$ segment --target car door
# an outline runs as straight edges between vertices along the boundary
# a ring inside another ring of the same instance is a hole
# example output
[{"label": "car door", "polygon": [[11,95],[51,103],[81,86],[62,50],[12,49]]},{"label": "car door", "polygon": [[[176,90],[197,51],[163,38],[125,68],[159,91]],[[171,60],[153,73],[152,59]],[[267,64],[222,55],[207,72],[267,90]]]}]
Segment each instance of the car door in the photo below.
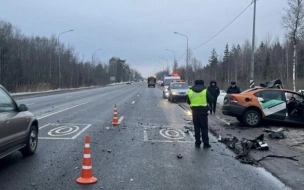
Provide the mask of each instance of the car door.
[{"label": "car door", "polygon": [[285,120],[287,111],[286,106],[286,104],[284,96],[283,91],[279,90],[265,90],[258,92],[256,95],[257,97],[265,117],[264,119],[281,120]]},{"label": "car door", "polygon": [[[304,97],[299,94],[293,92],[287,91],[285,91],[285,98],[287,109],[287,116],[294,119],[298,117],[301,119],[304,119],[303,106],[304,101]],[[292,101],[293,97],[295,101]],[[295,106],[296,105],[298,106]]]},{"label": "car door", "polygon": [[24,113],[20,112],[18,112],[18,110],[17,106],[15,102],[7,93],[7,92],[0,88],[0,150],[7,149],[14,147],[20,140],[25,138],[26,136],[26,130],[28,125],[25,116],[24,118]]}]

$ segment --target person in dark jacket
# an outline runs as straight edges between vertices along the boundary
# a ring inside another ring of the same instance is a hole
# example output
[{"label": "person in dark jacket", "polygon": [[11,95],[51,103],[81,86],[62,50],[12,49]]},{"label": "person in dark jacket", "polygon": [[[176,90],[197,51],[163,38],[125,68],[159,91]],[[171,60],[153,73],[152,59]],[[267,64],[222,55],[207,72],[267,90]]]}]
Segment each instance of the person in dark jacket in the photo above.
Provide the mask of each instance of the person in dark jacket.
[{"label": "person in dark jacket", "polygon": [[188,93],[187,100],[187,102],[190,106],[192,111],[192,115],[195,132],[195,141],[196,139],[195,146],[196,148],[200,148],[201,142],[200,137],[202,132],[202,140],[204,144],[203,148],[209,148],[212,146],[209,144],[208,129],[208,114],[209,108],[208,103],[210,104],[213,100],[211,95],[204,85],[204,81],[202,80],[197,80],[196,79],[195,84],[192,88]]},{"label": "person in dark jacket", "polygon": [[236,86],[236,82],[233,81],[232,80],[231,85],[227,90],[227,94],[236,94],[241,93],[240,88]]},{"label": "person in dark jacket", "polygon": [[220,91],[217,85],[217,82],[213,80],[210,83],[210,87],[209,85],[208,90],[212,96],[213,100],[210,105],[210,113],[212,116],[212,111],[215,115],[216,109],[217,99],[220,93]]}]

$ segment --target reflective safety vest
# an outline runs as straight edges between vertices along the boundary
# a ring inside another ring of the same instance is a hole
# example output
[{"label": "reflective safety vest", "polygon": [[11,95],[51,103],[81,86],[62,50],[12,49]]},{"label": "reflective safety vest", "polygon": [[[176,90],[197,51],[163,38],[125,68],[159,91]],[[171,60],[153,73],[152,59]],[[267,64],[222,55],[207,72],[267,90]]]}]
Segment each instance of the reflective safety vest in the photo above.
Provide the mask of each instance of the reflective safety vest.
[{"label": "reflective safety vest", "polygon": [[192,90],[191,89],[188,93],[188,96],[190,100],[190,107],[205,106],[207,106],[207,91],[205,88],[204,90],[198,93],[197,93]]}]

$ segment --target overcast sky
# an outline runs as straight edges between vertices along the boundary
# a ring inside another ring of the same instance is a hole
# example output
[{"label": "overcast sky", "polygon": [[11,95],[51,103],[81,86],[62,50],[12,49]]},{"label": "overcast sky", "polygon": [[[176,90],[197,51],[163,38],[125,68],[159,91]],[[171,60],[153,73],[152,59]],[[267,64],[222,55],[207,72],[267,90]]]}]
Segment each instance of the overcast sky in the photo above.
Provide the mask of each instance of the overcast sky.
[{"label": "overcast sky", "polygon": [[[187,35],[189,39],[189,48],[194,48],[206,41],[218,32],[231,21],[250,4],[253,0],[84,0],[1,0],[0,7],[0,19],[8,21],[20,29],[25,35],[36,35],[49,37],[70,29],[75,31],[61,35],[60,41],[74,46],[80,57],[90,60],[94,49],[103,49],[95,54],[97,58],[103,61],[107,61],[113,56],[119,57],[125,60],[134,68],[141,72],[144,76],[151,75],[162,68],[161,64],[167,65],[167,58],[171,67],[173,60],[173,53],[164,50],[169,49],[175,51],[179,64],[185,64],[185,60],[186,42],[186,38],[173,33],[175,31]],[[251,41],[252,36],[253,4],[234,22],[213,40],[201,47],[193,50],[193,54],[203,65],[207,64],[210,53],[214,47],[220,56],[226,44],[242,44],[247,39]],[[274,40],[277,36],[282,40],[285,32],[281,24],[281,18],[283,14],[283,9],[287,4],[287,0],[257,0],[256,39],[258,43],[270,34]]]}]

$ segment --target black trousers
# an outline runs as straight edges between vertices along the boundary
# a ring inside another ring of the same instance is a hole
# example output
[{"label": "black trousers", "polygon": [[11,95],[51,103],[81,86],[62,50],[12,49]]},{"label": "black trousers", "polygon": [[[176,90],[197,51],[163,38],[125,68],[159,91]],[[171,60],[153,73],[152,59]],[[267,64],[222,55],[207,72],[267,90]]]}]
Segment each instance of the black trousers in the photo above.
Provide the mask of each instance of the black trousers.
[{"label": "black trousers", "polygon": [[202,133],[202,142],[205,144],[209,144],[208,129],[208,115],[207,110],[192,110],[192,114],[194,127],[195,131],[195,138],[196,142],[195,143],[196,145],[200,145],[201,143],[201,141],[200,137]]},{"label": "black trousers", "polygon": [[216,108],[217,100],[213,101],[212,102],[209,106],[210,106],[210,113],[213,113],[211,112],[215,113],[216,112]]}]

